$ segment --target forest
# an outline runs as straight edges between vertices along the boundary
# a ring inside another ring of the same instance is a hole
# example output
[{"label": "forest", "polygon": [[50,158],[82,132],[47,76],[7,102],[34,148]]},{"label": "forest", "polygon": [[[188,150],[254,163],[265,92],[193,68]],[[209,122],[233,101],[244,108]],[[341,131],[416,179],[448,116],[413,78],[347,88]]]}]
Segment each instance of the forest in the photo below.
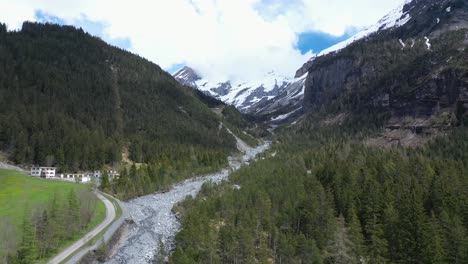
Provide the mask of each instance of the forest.
[{"label": "forest", "polygon": [[211,111],[196,92],[180,85],[167,73],[158,66],[138,56],[109,45],[101,40],[73,27],[25,22],[20,31],[7,31],[4,23],[0,27],[0,124],[0,150],[8,154],[11,160],[18,164],[31,164],[56,166],[65,171],[78,171],[100,169],[103,165],[117,166],[122,159],[122,152],[128,149],[130,160],[139,163],[154,163],[175,159],[188,160],[192,154],[205,157],[205,163],[234,151],[236,146],[235,139],[224,128],[218,129],[221,118]]},{"label": "forest", "polygon": [[468,130],[462,127],[456,128],[426,145],[415,148],[396,147],[389,149],[380,149],[363,144],[361,139],[379,129],[374,127],[354,125],[321,127],[315,123],[305,122],[297,127],[283,130],[278,136],[279,143],[255,162],[230,176],[230,181],[240,186],[240,190],[227,183],[217,186],[205,184],[199,195],[180,204],[175,209],[182,217],[183,229],[176,237],[177,247],[171,258],[170,263],[392,263],[468,263]]}]

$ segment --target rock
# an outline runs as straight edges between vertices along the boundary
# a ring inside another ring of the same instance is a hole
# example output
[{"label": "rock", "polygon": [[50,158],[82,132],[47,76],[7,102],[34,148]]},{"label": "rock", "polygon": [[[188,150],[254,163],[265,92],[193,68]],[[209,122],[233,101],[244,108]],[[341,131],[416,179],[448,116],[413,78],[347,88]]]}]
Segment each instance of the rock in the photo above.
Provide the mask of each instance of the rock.
[{"label": "rock", "polygon": [[[441,108],[452,108],[462,97],[462,93],[468,86],[468,80],[466,70],[468,66],[468,53],[464,51],[468,42],[468,2],[459,0],[413,0],[404,6],[404,10],[411,18],[407,23],[400,27],[383,30],[353,43],[337,52],[314,58],[306,63],[296,74],[302,74],[307,67],[308,75],[305,85],[304,106],[305,112],[315,111],[325,107],[347,111],[353,111],[363,109],[373,109],[387,112],[393,116],[431,116],[438,113]],[[424,36],[431,40],[431,50],[426,48]],[[414,44],[402,49],[400,41]],[[450,6],[451,12],[445,10]],[[440,22],[433,18],[438,17]]]}]

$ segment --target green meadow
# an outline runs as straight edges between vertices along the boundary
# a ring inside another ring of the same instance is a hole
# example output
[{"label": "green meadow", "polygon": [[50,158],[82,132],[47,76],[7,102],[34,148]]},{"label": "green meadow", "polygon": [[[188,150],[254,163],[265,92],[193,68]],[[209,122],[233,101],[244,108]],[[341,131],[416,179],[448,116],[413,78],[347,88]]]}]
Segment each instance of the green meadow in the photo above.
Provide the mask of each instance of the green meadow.
[{"label": "green meadow", "polygon": [[[73,191],[78,197],[82,194],[89,198],[83,200],[86,203],[90,201],[89,199],[91,185],[40,179],[34,178],[22,173],[10,170],[0,169],[0,227],[3,220],[3,227],[13,226],[17,228],[11,232],[0,232],[0,264],[5,258],[6,254],[11,254],[15,255],[20,243],[23,232],[23,220],[25,216],[30,217],[36,212],[40,213],[45,209],[49,209],[51,200],[56,196],[61,202],[62,206],[66,206],[70,192]],[[68,237],[58,242],[57,247],[49,248],[46,255],[42,257],[32,256],[31,259],[34,263],[45,263],[49,257],[75,241],[91,230],[105,219],[106,214],[106,210],[103,202],[96,198],[92,198],[96,200],[94,213],[89,220],[86,225],[70,234]],[[87,203],[81,206],[88,207]],[[6,242],[2,240],[9,240]]]},{"label": "green meadow", "polygon": [[90,187],[89,185],[85,185],[73,183],[48,180],[38,179],[29,176],[16,171],[0,169],[0,217],[5,216],[10,216],[15,223],[21,223],[25,211],[29,212],[35,208],[40,208],[46,205],[47,201],[51,200],[55,193],[57,193],[59,197],[66,197],[70,190],[74,190],[77,194],[80,191]]}]

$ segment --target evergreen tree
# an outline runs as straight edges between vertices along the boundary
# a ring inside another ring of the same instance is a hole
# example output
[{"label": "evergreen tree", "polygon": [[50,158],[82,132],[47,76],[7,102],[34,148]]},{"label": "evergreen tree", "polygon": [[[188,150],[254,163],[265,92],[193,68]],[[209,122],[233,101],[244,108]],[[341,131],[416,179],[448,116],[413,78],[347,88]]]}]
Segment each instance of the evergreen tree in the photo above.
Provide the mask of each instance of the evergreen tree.
[{"label": "evergreen tree", "polygon": [[100,189],[104,191],[108,191],[110,186],[109,178],[108,174],[106,170],[104,170],[101,176],[101,180]]},{"label": "evergreen tree", "polygon": [[367,237],[368,235],[367,241],[368,255],[370,263],[378,263],[378,264],[387,262],[387,252],[388,246],[387,242],[384,237],[384,232],[383,228],[378,219],[376,215],[374,215],[367,224],[366,229]]},{"label": "evergreen tree", "polygon": [[67,200],[68,204],[67,211],[67,223],[66,227],[68,230],[68,234],[69,238],[73,237],[73,236],[77,231],[81,229],[81,225],[80,208],[79,201],[76,194],[72,189],[68,194]]},{"label": "evergreen tree", "polygon": [[363,259],[365,259],[365,252],[364,237],[362,231],[362,227],[360,221],[355,212],[354,208],[351,208],[350,213],[350,218],[348,222],[348,228],[350,240],[352,241],[352,247],[354,255],[356,256],[358,260]]},{"label": "evergreen tree", "polygon": [[19,248],[18,253],[18,259],[19,263],[23,264],[28,264],[32,263],[37,259],[38,255],[38,244],[30,217],[29,210],[25,210],[25,215],[24,213],[22,227],[23,234]]},{"label": "evergreen tree", "polygon": [[345,263],[358,263],[357,259],[352,251],[354,246],[352,242],[349,238],[348,231],[345,225],[345,219],[341,214],[337,221],[337,228],[334,235],[333,239],[329,243],[326,249],[326,255],[325,262],[328,263],[344,264]]}]

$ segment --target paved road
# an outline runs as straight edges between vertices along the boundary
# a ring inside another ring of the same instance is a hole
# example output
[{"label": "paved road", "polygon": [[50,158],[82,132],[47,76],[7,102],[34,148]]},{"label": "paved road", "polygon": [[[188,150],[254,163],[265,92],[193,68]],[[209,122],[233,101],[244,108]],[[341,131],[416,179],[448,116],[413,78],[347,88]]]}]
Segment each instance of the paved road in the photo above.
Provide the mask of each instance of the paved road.
[{"label": "paved road", "polygon": [[110,201],[101,194],[97,193],[97,197],[105,203],[106,209],[106,216],[105,220],[90,232],[70,246],[62,251],[55,257],[48,262],[51,264],[57,264],[61,262],[80,248],[109,225],[115,219],[116,215],[114,206],[111,201]]},{"label": "paved road", "polygon": [[17,170],[15,171],[25,172],[25,170],[19,167],[12,165],[6,163],[0,162],[0,169]]}]

